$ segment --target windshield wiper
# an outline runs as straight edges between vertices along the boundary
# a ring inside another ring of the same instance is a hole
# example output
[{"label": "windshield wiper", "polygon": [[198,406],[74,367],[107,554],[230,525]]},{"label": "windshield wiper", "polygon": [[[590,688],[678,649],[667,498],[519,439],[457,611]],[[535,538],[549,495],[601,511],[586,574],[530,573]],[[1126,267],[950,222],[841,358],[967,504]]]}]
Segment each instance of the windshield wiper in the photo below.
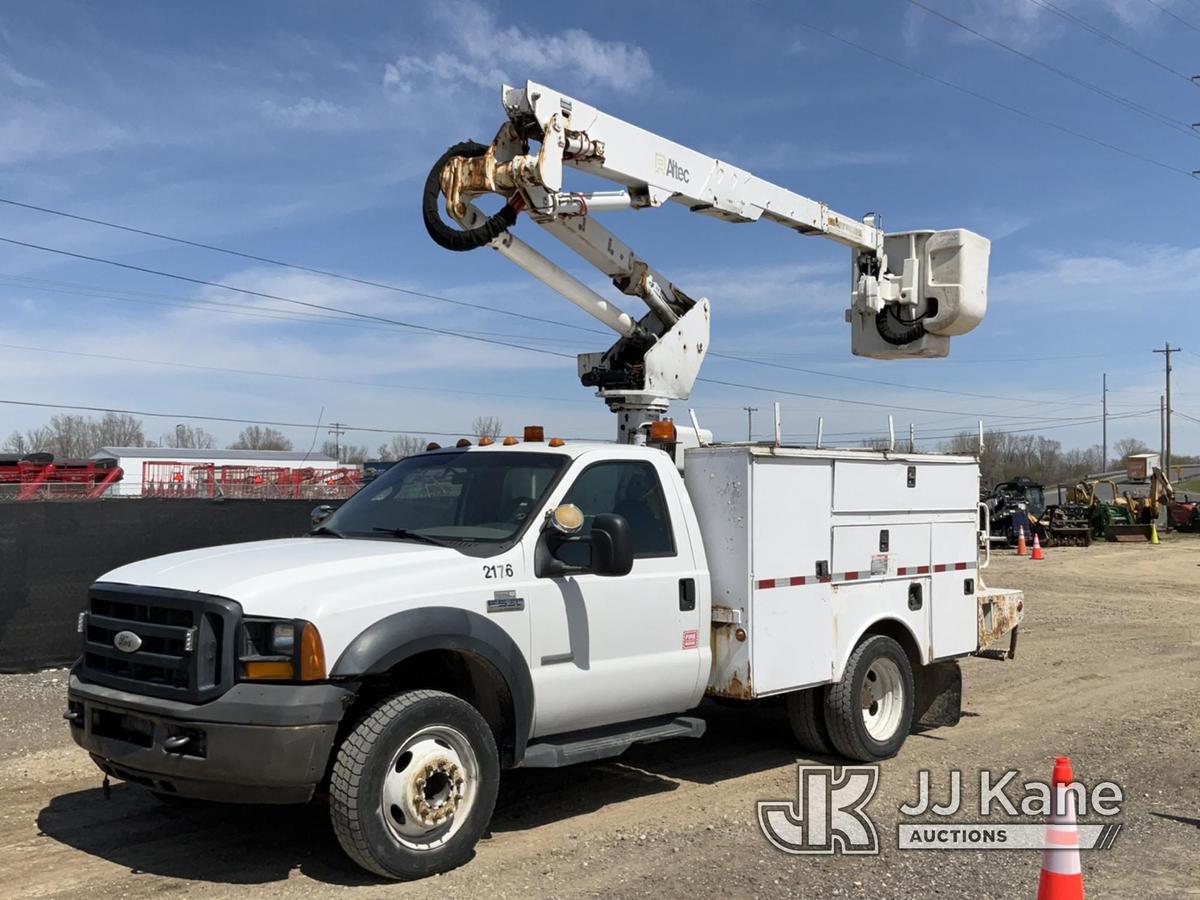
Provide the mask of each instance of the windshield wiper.
[{"label": "windshield wiper", "polygon": [[402,528],[394,528],[375,526],[371,531],[385,533],[400,539],[412,540],[430,545],[442,547],[449,547],[450,545],[444,541],[421,533]]},{"label": "windshield wiper", "polygon": [[344,533],[328,525],[322,524],[311,530],[310,529],[309,535],[327,535],[341,538],[345,537]]}]

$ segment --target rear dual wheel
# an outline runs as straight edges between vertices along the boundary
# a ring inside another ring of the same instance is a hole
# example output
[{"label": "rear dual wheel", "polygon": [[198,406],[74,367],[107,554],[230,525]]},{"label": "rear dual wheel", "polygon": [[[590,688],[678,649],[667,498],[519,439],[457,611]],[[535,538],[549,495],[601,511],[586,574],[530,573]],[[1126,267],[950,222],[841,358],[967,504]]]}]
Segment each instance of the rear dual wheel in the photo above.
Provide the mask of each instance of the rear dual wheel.
[{"label": "rear dual wheel", "polygon": [[894,756],[903,744],[912,726],[914,695],[914,679],[907,655],[897,642],[883,635],[871,635],[858,645],[848,659],[841,683],[790,693],[787,698],[788,718],[797,742],[804,751],[820,755],[838,754],[856,761],[873,762]]}]

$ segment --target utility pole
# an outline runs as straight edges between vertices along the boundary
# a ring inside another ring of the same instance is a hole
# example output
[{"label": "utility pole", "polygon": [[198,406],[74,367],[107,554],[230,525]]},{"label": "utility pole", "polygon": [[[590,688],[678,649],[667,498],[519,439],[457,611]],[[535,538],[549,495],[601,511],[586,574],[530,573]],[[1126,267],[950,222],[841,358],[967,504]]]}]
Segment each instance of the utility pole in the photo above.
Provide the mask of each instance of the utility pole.
[{"label": "utility pole", "polygon": [[1108,467],[1107,442],[1107,373],[1103,373],[1102,379],[1102,457],[1101,472],[1107,471]]},{"label": "utility pole", "polygon": [[1165,405],[1164,396],[1160,395],[1159,411],[1160,415],[1160,461],[1165,453]]},{"label": "utility pole", "polygon": [[334,436],[335,446],[335,457],[337,462],[341,464],[341,451],[340,439],[341,435],[345,433],[345,423],[333,422],[327,433]]},{"label": "utility pole", "polygon": [[754,412],[758,411],[758,408],[750,406],[746,406],[742,408],[748,413],[748,421],[747,442],[753,442],[752,433],[752,417]]},{"label": "utility pole", "polygon": [[1180,350],[1182,348],[1172,348],[1168,340],[1163,349],[1157,349],[1152,352],[1164,353],[1165,365],[1165,372],[1164,419],[1162,460],[1163,471],[1169,473],[1171,464],[1171,417],[1172,413],[1171,394],[1171,354]]}]

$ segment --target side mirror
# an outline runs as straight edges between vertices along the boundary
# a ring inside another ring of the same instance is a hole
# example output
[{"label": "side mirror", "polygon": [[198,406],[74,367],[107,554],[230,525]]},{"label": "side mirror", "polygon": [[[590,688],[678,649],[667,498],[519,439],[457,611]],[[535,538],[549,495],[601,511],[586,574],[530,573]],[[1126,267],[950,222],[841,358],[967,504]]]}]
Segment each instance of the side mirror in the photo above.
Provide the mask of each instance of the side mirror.
[{"label": "side mirror", "polygon": [[590,535],[591,553],[591,564],[588,570],[593,574],[604,576],[622,576],[630,573],[633,563],[633,549],[631,532],[627,520],[622,516],[615,514],[600,514],[595,517]]},{"label": "side mirror", "polygon": [[334,507],[327,505],[321,505],[314,508],[310,514],[310,520],[313,527],[320,525],[325,520],[334,512]]}]

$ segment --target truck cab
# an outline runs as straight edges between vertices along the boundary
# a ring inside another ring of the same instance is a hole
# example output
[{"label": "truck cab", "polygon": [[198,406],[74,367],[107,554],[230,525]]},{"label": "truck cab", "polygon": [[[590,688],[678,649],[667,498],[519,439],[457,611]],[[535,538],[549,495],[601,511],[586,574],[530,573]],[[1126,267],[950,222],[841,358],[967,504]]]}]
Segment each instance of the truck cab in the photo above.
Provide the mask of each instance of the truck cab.
[{"label": "truck cab", "polygon": [[[254,802],[306,802],[335,772],[348,728],[396,697],[422,691],[462,718],[454,731],[476,737],[433,761],[492,793],[473,798],[490,813],[496,782],[489,769],[527,764],[527,750],[539,737],[634,721],[660,726],[698,704],[707,684],[711,649],[699,635],[709,619],[709,596],[703,542],[671,457],[656,449],[608,444],[521,442],[511,438],[485,446],[434,449],[396,464],[303,537],[193,550],[138,562],[109,572],[94,584],[80,622],[84,654],[71,672],[68,713],[73,735],[107,774],[143,784],[160,795]],[[395,833],[415,846],[444,823],[396,804],[387,814]],[[428,784],[430,773],[416,765],[402,791],[411,796],[417,775]],[[578,511],[578,520],[555,526],[554,510]],[[593,566],[592,541],[602,535],[608,544]],[[423,867],[439,853],[416,854]]]}]

